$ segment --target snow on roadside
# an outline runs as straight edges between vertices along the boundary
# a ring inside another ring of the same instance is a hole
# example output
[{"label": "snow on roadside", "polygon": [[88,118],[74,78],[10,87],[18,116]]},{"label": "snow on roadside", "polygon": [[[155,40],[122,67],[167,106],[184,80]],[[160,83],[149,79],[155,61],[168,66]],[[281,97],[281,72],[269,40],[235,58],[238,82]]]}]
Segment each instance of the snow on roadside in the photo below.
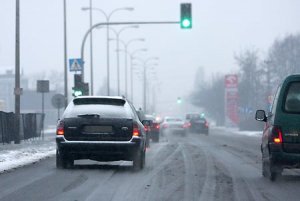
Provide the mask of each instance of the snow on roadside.
[{"label": "snow on roadside", "polygon": [[261,137],[262,135],[262,131],[241,131],[237,128],[233,128],[221,127],[216,127],[219,129],[226,130],[228,132],[233,133],[239,135],[249,136],[254,137]]},{"label": "snow on roadside", "polygon": [[55,155],[56,144],[55,143],[54,132],[53,128],[52,130],[45,130],[45,141],[38,139],[39,140],[24,141],[20,144],[10,144],[0,145],[0,173],[12,169],[34,163],[42,159]]}]

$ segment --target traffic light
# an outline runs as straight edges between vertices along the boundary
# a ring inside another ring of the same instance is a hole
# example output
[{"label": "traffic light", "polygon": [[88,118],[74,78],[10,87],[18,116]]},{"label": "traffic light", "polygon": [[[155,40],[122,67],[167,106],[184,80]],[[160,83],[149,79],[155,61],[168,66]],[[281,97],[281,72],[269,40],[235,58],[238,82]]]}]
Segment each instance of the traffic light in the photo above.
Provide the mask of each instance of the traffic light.
[{"label": "traffic light", "polygon": [[182,102],[182,101],[181,97],[178,97],[177,100],[177,104],[181,104]]},{"label": "traffic light", "polygon": [[83,91],[81,89],[73,87],[72,90],[73,90],[72,95],[75,97],[82,96],[83,95]]},{"label": "traffic light", "polygon": [[74,74],[74,87],[71,89],[73,90],[72,95],[75,97],[84,95],[84,83],[82,81],[82,75],[80,74]]},{"label": "traffic light", "polygon": [[192,7],[191,3],[181,3],[180,11],[181,11],[180,25],[182,29],[191,29],[192,27]]}]

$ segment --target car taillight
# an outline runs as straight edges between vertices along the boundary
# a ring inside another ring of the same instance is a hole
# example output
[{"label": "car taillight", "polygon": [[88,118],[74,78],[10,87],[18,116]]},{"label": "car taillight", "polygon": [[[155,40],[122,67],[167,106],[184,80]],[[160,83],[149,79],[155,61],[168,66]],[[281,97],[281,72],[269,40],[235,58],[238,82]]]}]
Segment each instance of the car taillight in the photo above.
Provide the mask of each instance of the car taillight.
[{"label": "car taillight", "polygon": [[150,132],[151,130],[150,126],[145,125],[144,128],[146,132]]},{"label": "car taillight", "polygon": [[209,126],[208,122],[206,121],[205,123],[205,127],[208,128]]},{"label": "car taillight", "polygon": [[140,136],[140,132],[139,128],[137,124],[133,124],[133,134],[131,135],[136,136]]},{"label": "car taillight", "polygon": [[160,125],[158,125],[160,124],[156,125],[156,129],[160,129]]},{"label": "car taillight", "polygon": [[282,137],[282,132],[280,128],[276,126],[275,125],[272,129],[272,140],[270,140],[277,144],[281,144],[283,142]]},{"label": "car taillight", "polygon": [[57,127],[57,129],[56,134],[59,135],[64,135],[64,125],[63,121],[59,121]]},{"label": "car taillight", "polygon": [[184,128],[188,128],[191,127],[191,123],[190,122],[186,122],[183,126]]}]

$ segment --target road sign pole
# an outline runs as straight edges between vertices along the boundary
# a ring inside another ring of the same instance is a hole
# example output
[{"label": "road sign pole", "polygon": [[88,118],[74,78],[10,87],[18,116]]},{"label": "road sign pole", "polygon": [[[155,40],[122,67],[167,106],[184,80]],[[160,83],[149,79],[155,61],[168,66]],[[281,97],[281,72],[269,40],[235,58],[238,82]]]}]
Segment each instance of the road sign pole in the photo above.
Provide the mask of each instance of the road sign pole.
[{"label": "road sign pole", "polygon": [[41,133],[42,131],[41,135],[42,133],[42,138],[44,141],[44,118],[45,120],[44,116],[45,118],[44,109],[44,92],[42,92],[42,120],[43,118],[42,124],[42,128]]}]

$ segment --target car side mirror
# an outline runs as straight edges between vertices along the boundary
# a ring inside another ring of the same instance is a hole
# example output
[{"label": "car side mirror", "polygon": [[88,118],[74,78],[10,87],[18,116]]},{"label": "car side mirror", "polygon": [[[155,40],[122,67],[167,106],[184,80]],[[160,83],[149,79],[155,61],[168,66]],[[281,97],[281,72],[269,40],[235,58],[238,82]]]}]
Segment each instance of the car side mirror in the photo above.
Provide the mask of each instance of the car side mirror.
[{"label": "car side mirror", "polygon": [[144,126],[152,126],[153,125],[153,121],[151,120],[143,120],[142,123]]},{"label": "car side mirror", "polygon": [[262,121],[266,122],[267,121],[267,117],[265,111],[263,110],[257,110],[255,115],[255,119],[258,121]]}]

